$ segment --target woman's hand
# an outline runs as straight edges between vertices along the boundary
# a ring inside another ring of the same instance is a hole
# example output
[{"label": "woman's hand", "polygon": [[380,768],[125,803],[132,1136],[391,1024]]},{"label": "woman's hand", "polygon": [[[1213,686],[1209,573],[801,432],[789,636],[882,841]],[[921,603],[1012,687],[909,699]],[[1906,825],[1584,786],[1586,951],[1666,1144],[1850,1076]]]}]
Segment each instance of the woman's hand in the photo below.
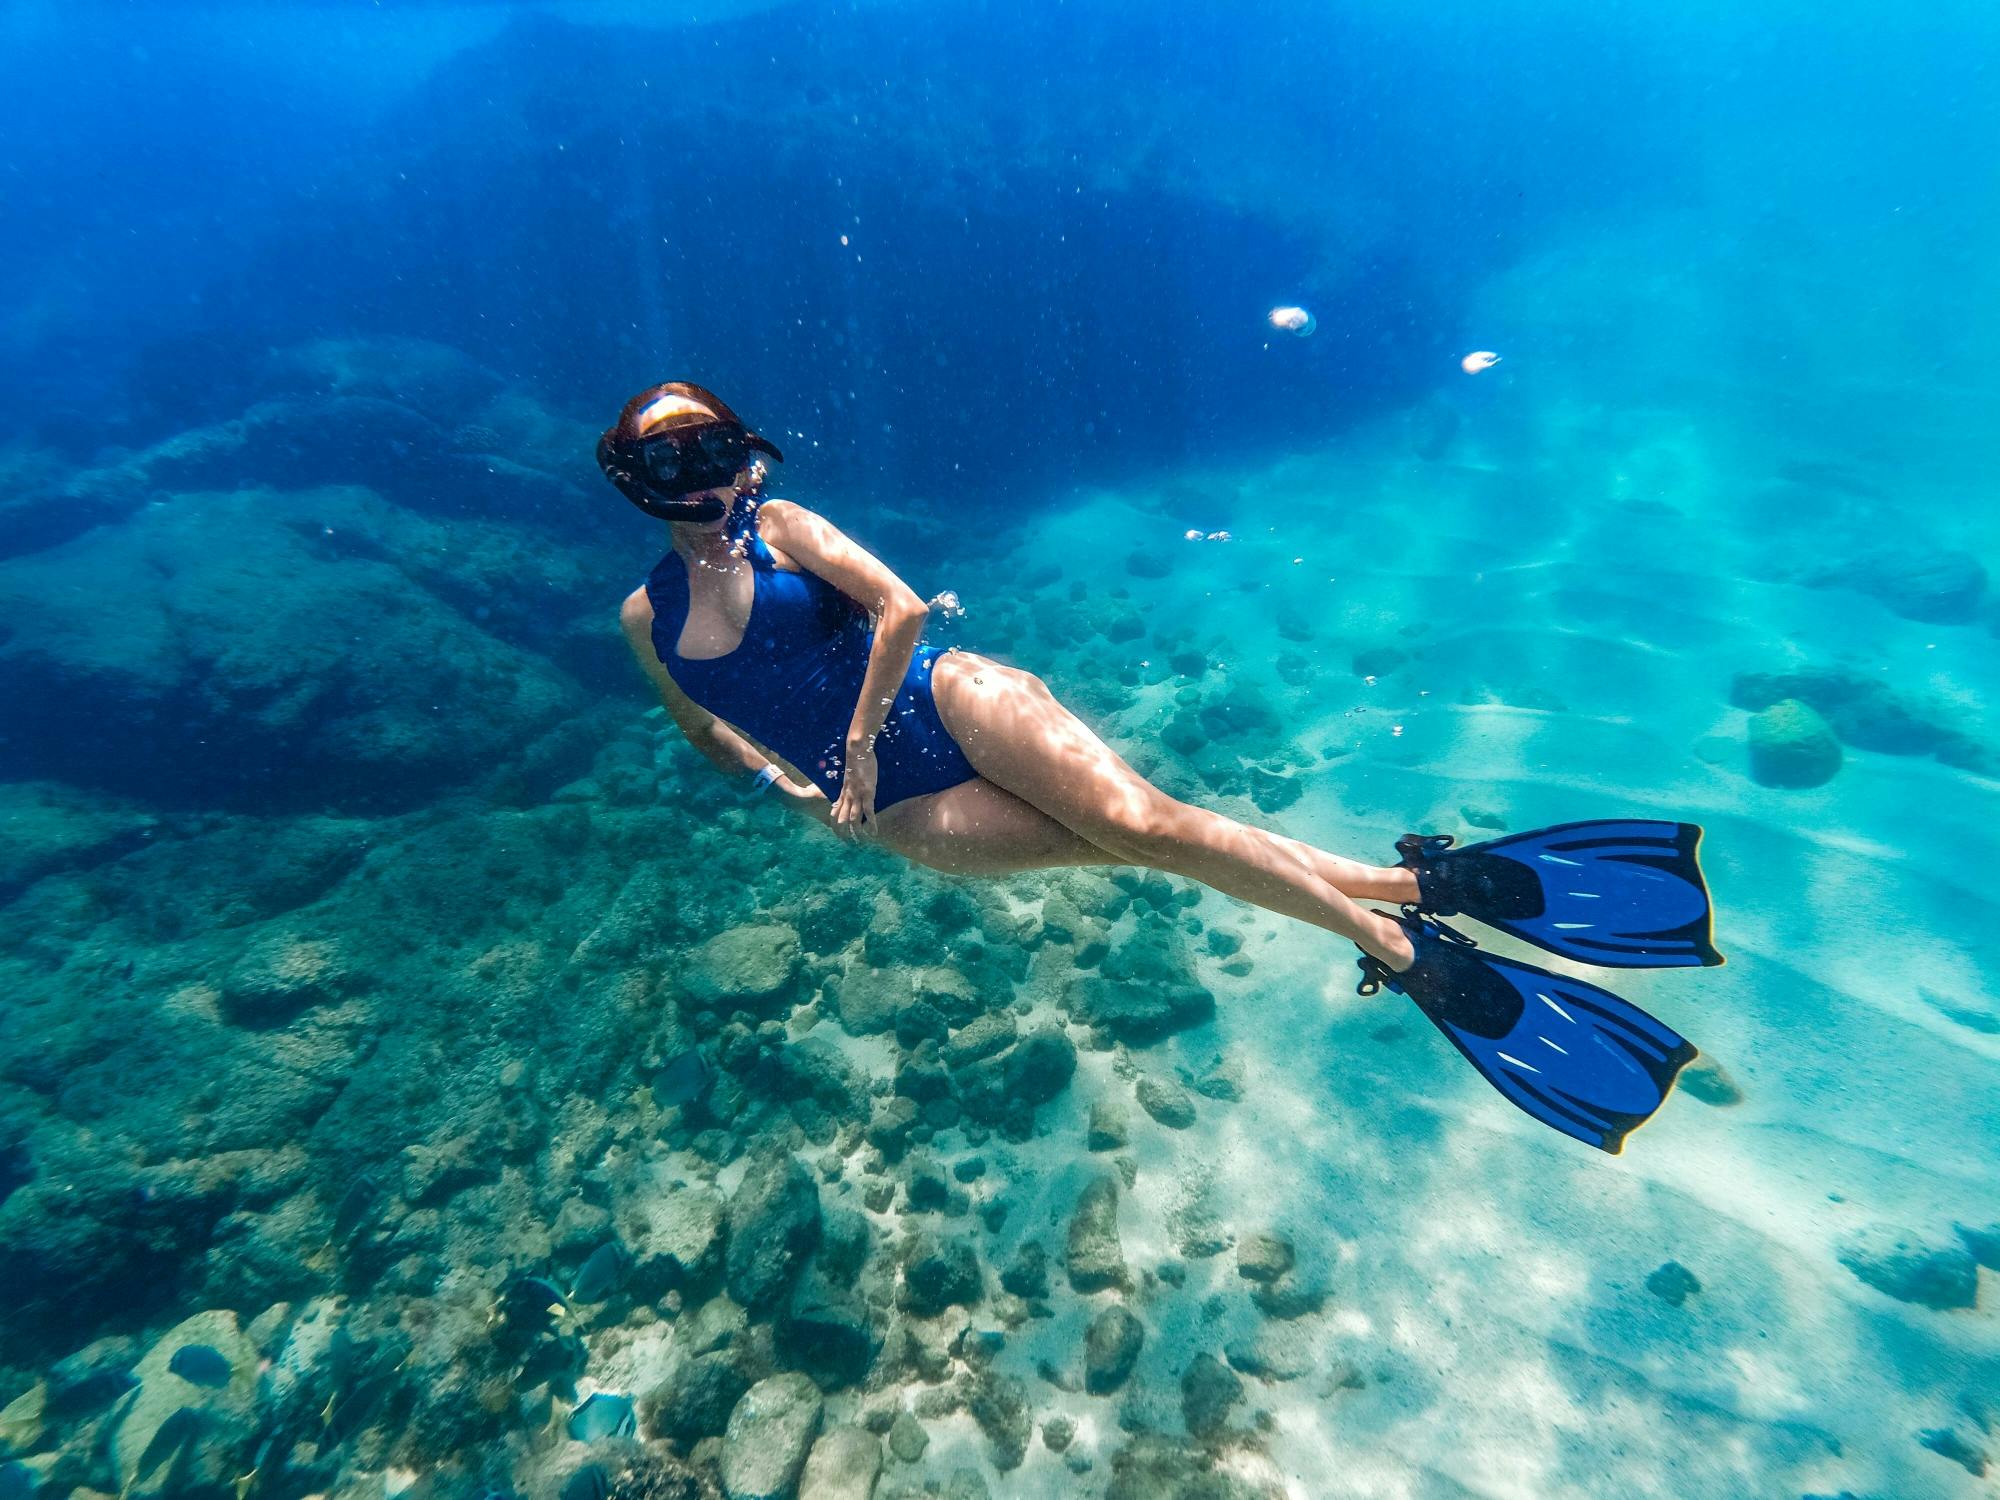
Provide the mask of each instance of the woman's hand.
[{"label": "woman's hand", "polygon": [[878,773],[876,755],[872,745],[849,747],[845,759],[840,796],[832,805],[831,826],[842,836],[857,840],[875,837],[874,815]]},{"label": "woman's hand", "polygon": [[832,804],[818,785],[798,785],[787,776],[774,783],[774,789],[780,792],[793,809],[825,825],[832,826]]}]

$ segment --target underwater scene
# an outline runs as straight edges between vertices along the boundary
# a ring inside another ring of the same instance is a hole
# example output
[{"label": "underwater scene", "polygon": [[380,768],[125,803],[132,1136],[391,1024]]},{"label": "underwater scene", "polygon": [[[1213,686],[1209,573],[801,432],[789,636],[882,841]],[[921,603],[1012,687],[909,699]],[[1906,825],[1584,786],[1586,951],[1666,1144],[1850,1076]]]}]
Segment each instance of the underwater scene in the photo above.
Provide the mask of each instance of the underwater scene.
[{"label": "underwater scene", "polygon": [[425,0],[9,0],[0,11],[0,1500],[1006,1500],[1629,1500],[1947,1500],[1996,1494],[2000,1462],[2000,899],[1980,883],[2000,854],[2000,15],[1983,5],[1413,0],[429,3]]}]

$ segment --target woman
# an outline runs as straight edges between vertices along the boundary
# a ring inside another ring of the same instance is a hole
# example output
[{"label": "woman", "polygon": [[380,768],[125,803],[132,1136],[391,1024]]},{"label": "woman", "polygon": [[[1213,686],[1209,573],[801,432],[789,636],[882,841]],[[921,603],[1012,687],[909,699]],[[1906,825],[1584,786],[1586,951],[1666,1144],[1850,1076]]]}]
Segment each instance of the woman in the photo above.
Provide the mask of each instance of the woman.
[{"label": "woman", "polygon": [[[1173,799],[1140,776],[1029,673],[975,653],[920,646],[928,606],[884,564],[811,510],[762,495],[763,455],[783,456],[705,388],[673,381],[637,394],[598,443],[599,467],[634,505],[668,523],[672,548],[621,610],[626,639],[680,730],[721,771],[755,779],[852,841],[869,840],[932,869],[973,877],[1069,866],[1131,864],[1192,878],[1228,895],[1336,932],[1360,946],[1367,993],[1383,985],[1411,995],[1502,1093],[1549,1124],[1610,1151],[1657,1107],[1694,1049],[1662,1025],[1602,990],[1480,953],[1419,913],[1474,915],[1563,955],[1625,967],[1716,962],[1692,825],[1643,822],[1579,825],[1455,851],[1447,839],[1405,839],[1399,866],[1366,865]],[[1572,1001],[1559,1021],[1527,1006],[1555,985]],[[1565,869],[1564,890],[1551,900],[1536,866],[1553,859]],[[1404,906],[1401,917],[1361,907],[1361,899]],[[1593,903],[1584,923],[1561,920],[1579,902]],[[1516,1059],[1533,1042],[1552,1050]]]}]

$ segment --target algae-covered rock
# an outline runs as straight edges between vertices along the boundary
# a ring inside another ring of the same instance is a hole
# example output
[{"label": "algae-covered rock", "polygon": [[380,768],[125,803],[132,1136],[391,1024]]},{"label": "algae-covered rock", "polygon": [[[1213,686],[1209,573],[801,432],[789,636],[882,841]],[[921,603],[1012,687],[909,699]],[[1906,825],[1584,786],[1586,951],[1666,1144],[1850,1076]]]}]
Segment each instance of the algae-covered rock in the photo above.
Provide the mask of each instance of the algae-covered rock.
[{"label": "algae-covered rock", "polygon": [[1148,1074],[1138,1080],[1136,1093],[1139,1103],[1156,1122],[1170,1129],[1185,1130],[1196,1122],[1196,1108],[1187,1090],[1175,1081]]},{"label": "algae-covered rock", "polygon": [[[260,1356],[243,1333],[233,1312],[214,1309],[187,1319],[158,1340],[133,1369],[139,1384],[110,1431],[108,1455],[123,1495],[146,1495],[223,1483],[235,1477],[253,1434]],[[189,1348],[213,1352],[195,1367],[203,1379],[187,1379],[173,1369],[177,1356],[183,1368],[190,1368]],[[228,1371],[218,1384],[203,1368],[217,1363]]]},{"label": "algae-covered rock", "polygon": [[1254,1232],[1243,1237],[1237,1248],[1238,1273],[1243,1279],[1264,1284],[1274,1282],[1292,1269],[1295,1261],[1295,1251],[1290,1239],[1280,1234],[1269,1232]]},{"label": "algae-covered rock", "polygon": [[785,923],[761,923],[735,927],[716,934],[690,951],[679,977],[686,991],[701,1007],[723,1012],[742,1009],[761,1015],[773,1014],[794,999],[794,989],[800,970],[800,945],[797,931]]},{"label": "algae-covered rock", "polygon": [[1082,1293],[1127,1285],[1129,1278],[1118,1227],[1119,1179],[1108,1173],[1095,1178],[1082,1193],[1070,1222],[1064,1259],[1072,1286]]},{"label": "algae-covered rock", "polygon": [[821,1227],[821,1210],[817,1188],[809,1171],[796,1157],[783,1153],[770,1155],[751,1167],[730,1202],[726,1271],[729,1293],[738,1303],[754,1312],[777,1302],[817,1245]]},{"label": "algae-covered rock", "polygon": [[1977,1264],[1968,1250],[1956,1245],[1929,1244],[1912,1235],[1886,1226],[1873,1226],[1850,1237],[1839,1247],[1839,1260],[1862,1282],[1898,1300],[1938,1310],[1970,1308],[1976,1304],[1978,1288]]},{"label": "algae-covered rock", "polygon": [[1843,757],[1840,745],[1830,726],[1811,706],[1792,698],[1776,703],[1752,716],[1749,732],[1749,750],[1752,775],[1760,784],[1774,788],[1805,789],[1824,784],[1840,771]]},{"label": "algae-covered rock", "polygon": [[970,1240],[937,1236],[926,1231],[915,1236],[904,1271],[901,1298],[903,1307],[919,1316],[932,1317],[953,1305],[976,1306],[983,1294],[981,1270],[977,1254]]},{"label": "algae-covered rock", "polygon": [[1145,1340],[1144,1326],[1120,1303],[1113,1303],[1095,1316],[1085,1333],[1085,1390],[1092,1395],[1110,1394],[1124,1384],[1137,1361]]},{"label": "algae-covered rock", "polygon": [[1028,1409],[1026,1387],[1019,1378],[986,1369],[975,1369],[965,1382],[966,1407],[988,1439],[990,1456],[996,1468],[1004,1472],[1020,1467],[1033,1434],[1033,1423]]},{"label": "algae-covered rock", "polygon": [[804,1500],[872,1500],[883,1463],[881,1442],[872,1432],[854,1426],[838,1426],[825,1431],[811,1448],[798,1490]]},{"label": "algae-covered rock", "polygon": [[1183,1414],[1189,1433],[1202,1438],[1216,1436],[1226,1424],[1230,1409],[1244,1398],[1242,1382],[1234,1373],[1211,1355],[1203,1354],[1196,1357],[1184,1374],[1181,1383]]},{"label": "algae-covered rock", "polygon": [[720,1465],[724,1490],[730,1500],[788,1500],[795,1495],[811,1447],[820,1429],[824,1402],[812,1381],[802,1374],[790,1373],[768,1377],[746,1391],[731,1413],[723,1440]]},{"label": "algae-covered rock", "polygon": [[1705,1055],[1697,1058],[1682,1071],[1678,1085],[1685,1092],[1707,1104],[1718,1107],[1730,1107],[1742,1103],[1745,1096],[1741,1088],[1719,1062]]},{"label": "algae-covered rock", "polygon": [[1687,1268],[1676,1261],[1666,1261],[1646,1277],[1645,1286],[1648,1292],[1674,1308],[1683,1306],[1688,1297],[1701,1291],[1701,1283]]},{"label": "algae-covered rock", "polygon": [[285,930],[260,936],[225,976],[221,989],[221,1007],[233,1020],[250,1025],[269,1025],[284,1022],[313,1005],[336,1003],[359,988],[360,978],[337,941]]}]

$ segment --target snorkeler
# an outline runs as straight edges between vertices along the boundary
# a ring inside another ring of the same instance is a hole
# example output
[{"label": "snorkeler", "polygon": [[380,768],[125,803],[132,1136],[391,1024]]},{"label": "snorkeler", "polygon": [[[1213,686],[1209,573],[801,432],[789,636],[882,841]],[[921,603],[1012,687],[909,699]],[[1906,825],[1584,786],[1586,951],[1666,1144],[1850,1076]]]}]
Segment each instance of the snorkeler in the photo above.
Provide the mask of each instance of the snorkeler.
[{"label": "snorkeler", "polygon": [[[1137,865],[1196,880],[1227,895],[1341,934],[1362,949],[1363,994],[1385,987],[1408,995],[1503,1096],[1546,1124],[1611,1153],[1659,1107],[1696,1049],[1648,1014],[1598,987],[1479,951],[1435,917],[1464,914],[1567,958],[1610,967],[1685,967],[1718,963],[1694,825],[1643,820],[1578,823],[1453,850],[1448,838],[1405,837],[1397,866],[1370,866],[1176,800],[1149,783],[1068,710],[1036,675],[974,653],[919,644],[929,608],[893,571],[816,513],[763,493],[764,459],[783,455],[703,387],[674,381],[635,395],[597,445],[600,469],[631,503],[669,526],[671,548],[623,605],[621,621],[631,647],[683,735],[719,769],[779,795],[847,840],[873,842],[925,867],[968,877],[1087,865]],[[1399,906],[1397,916],[1357,904],[1371,899]]]}]

